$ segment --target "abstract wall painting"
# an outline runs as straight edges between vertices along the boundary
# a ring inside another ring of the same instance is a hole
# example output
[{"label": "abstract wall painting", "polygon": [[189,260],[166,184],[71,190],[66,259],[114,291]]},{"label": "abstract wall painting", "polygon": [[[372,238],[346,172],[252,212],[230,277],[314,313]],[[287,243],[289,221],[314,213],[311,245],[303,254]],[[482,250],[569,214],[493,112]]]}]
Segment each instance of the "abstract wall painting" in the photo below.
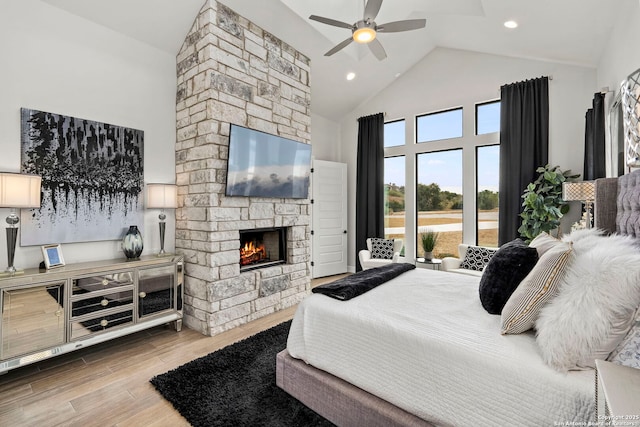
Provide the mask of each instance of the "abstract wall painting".
[{"label": "abstract wall painting", "polygon": [[143,157],[144,131],[69,116],[21,108],[21,168],[23,173],[32,173],[42,176],[42,201],[40,209],[23,209],[21,213],[21,246],[46,244],[114,240],[122,238],[129,225],[143,225]]}]

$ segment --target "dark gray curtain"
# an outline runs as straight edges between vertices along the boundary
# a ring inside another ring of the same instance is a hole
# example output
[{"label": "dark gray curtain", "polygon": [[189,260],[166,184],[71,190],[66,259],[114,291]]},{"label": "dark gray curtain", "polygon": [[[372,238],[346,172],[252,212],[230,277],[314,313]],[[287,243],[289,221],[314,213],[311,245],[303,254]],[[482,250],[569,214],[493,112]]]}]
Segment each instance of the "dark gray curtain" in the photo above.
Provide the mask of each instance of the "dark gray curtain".
[{"label": "dark gray curtain", "polygon": [[359,251],[366,248],[366,239],[372,237],[384,237],[384,190],[383,186],[384,170],[384,117],[383,112],[369,116],[358,118],[358,142],[356,184],[356,272],[362,269],[357,255]]},{"label": "dark gray curtain", "polygon": [[585,116],[585,144],[584,163],[583,180],[591,180],[606,177],[605,152],[605,121],[604,94],[595,92],[592,107],[587,112]]},{"label": "dark gray curtain", "polygon": [[521,196],[526,186],[536,178],[536,169],[548,163],[548,136],[549,116],[548,77],[539,78],[501,86],[500,147],[499,221],[499,244],[501,245],[519,236],[517,231],[521,223],[522,201]]}]

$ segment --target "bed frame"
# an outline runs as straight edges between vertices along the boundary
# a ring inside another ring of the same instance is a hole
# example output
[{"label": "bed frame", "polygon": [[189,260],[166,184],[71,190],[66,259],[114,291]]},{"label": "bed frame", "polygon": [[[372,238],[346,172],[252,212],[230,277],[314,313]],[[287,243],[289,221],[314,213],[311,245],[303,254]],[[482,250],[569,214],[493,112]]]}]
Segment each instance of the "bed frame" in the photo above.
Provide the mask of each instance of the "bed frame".
[{"label": "bed frame", "polygon": [[[396,426],[435,426],[428,422],[339,378],[305,363],[304,361],[292,358],[285,349],[276,356],[276,384],[305,405],[336,425],[343,427],[367,425],[379,427]],[[604,178],[596,180],[596,198],[594,206],[594,218],[595,226],[609,233],[616,233],[640,237],[640,169],[619,178]]]},{"label": "bed frame", "polygon": [[291,357],[286,349],[276,355],[276,384],[305,405],[338,426],[398,427],[403,426],[418,426],[433,427],[434,425],[333,375],[313,367],[298,359]]}]

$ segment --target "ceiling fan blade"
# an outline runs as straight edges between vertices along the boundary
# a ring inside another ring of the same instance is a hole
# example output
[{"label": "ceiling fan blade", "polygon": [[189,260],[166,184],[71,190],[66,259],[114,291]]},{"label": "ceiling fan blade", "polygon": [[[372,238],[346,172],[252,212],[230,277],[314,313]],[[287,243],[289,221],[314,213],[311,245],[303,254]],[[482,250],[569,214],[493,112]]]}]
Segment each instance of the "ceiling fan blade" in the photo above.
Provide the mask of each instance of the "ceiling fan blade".
[{"label": "ceiling fan blade", "polygon": [[368,0],[364,10],[364,15],[363,20],[367,21],[368,19],[372,21],[374,21],[379,12],[382,2],[382,0]]},{"label": "ceiling fan blade", "polygon": [[371,51],[378,60],[384,60],[387,56],[385,51],[382,45],[378,39],[374,39],[374,40],[368,43],[368,45]]},{"label": "ceiling fan blade", "polygon": [[426,25],[426,19],[414,19],[410,20],[395,21],[376,26],[376,32],[382,32],[387,33],[398,32],[414,30],[424,28]]},{"label": "ceiling fan blade", "polygon": [[344,22],[331,19],[314,15],[310,15],[309,19],[329,25],[335,26],[338,27],[351,29],[353,28],[353,24],[349,24]]},{"label": "ceiling fan blade", "polygon": [[324,54],[324,56],[330,56],[336,53],[344,48],[348,45],[353,41],[353,40],[352,36],[337,45],[333,48]]}]

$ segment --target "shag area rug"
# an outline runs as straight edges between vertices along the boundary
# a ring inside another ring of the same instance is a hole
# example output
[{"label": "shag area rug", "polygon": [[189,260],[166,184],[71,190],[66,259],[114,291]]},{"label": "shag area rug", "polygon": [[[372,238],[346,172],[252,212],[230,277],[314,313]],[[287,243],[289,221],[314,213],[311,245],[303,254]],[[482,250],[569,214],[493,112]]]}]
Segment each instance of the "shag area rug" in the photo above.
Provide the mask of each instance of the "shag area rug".
[{"label": "shag area rug", "polygon": [[246,339],[153,378],[150,381],[166,400],[172,403],[176,410],[195,427],[232,426],[280,426],[284,427],[315,426],[329,426],[333,425],[278,387],[275,382],[276,354],[285,348],[291,322],[289,321],[259,333]]}]

